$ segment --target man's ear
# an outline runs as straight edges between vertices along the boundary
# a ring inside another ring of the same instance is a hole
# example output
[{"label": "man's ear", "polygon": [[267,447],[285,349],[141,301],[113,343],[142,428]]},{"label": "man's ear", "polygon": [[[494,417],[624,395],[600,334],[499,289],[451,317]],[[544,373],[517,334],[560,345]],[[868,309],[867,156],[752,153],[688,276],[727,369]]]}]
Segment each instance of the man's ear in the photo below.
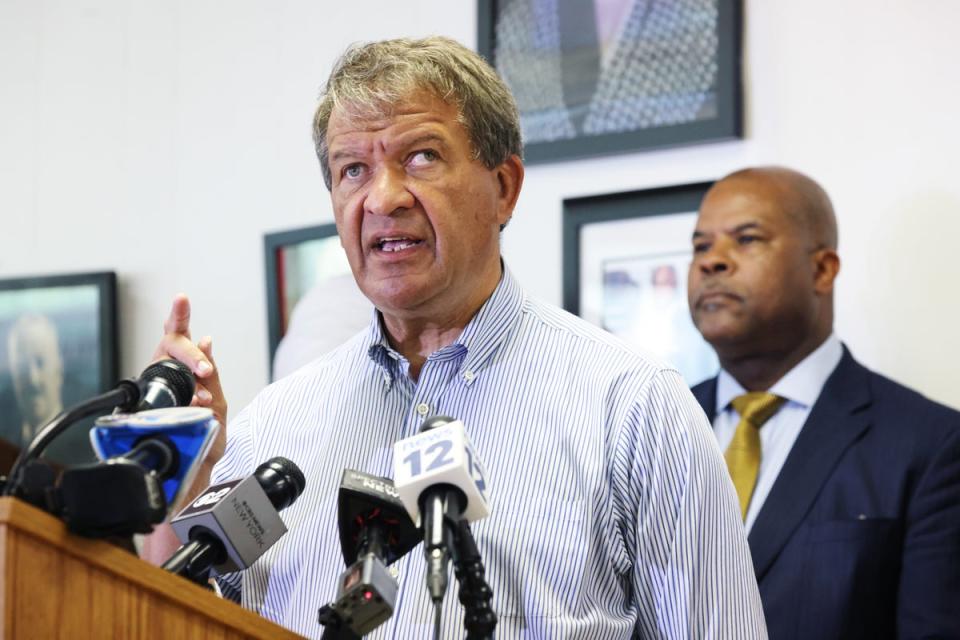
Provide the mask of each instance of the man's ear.
[{"label": "man's ear", "polygon": [[495,170],[499,186],[497,220],[501,227],[505,226],[512,216],[522,185],[524,177],[524,167],[521,159],[516,155],[511,155],[508,159],[498,166]]},{"label": "man's ear", "polygon": [[832,293],[835,279],[840,269],[840,258],[835,250],[827,248],[816,250],[812,257],[814,264],[814,276],[815,290],[821,294],[827,294]]}]

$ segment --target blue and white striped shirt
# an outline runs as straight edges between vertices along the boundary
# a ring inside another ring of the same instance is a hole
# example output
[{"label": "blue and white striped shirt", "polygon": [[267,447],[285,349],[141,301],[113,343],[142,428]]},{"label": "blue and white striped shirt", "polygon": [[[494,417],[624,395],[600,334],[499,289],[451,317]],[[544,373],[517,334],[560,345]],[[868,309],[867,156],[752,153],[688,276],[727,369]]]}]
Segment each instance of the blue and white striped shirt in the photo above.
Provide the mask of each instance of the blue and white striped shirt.
[{"label": "blue and white striped shirt", "polygon": [[[455,342],[428,357],[416,383],[407,375],[408,362],[388,345],[379,322],[329,354],[264,390],[230,425],[226,454],[215,469],[213,483],[250,474],[260,463],[275,455],[287,456],[303,469],[308,484],[299,501],[282,513],[290,532],[242,576],[242,605],[301,634],[318,638],[317,608],[335,598],[338,576],[344,568],[337,533],[337,493],[344,467],[392,477],[392,444],[415,434],[427,416],[448,415],[461,419],[486,468],[492,515],[472,525],[492,591],[499,638],[766,638],[762,609],[734,492],[706,418],[676,371],[635,352],[610,335],[557,308],[528,298],[506,269],[499,286]],[[419,547],[398,562],[400,588],[394,616],[371,635],[375,638],[431,638],[434,612],[425,587],[423,555]],[[454,579],[444,601],[443,638],[465,637]]]}]

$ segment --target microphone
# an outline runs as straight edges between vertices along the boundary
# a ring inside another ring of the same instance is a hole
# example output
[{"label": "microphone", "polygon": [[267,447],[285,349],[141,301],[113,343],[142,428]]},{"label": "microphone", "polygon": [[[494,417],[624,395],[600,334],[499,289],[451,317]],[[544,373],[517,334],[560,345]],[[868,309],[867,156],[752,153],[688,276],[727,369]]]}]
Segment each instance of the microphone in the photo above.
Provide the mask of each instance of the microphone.
[{"label": "microphone", "polygon": [[185,406],[190,405],[195,389],[195,379],[188,366],[178,360],[167,358],[156,362],[148,366],[141,374],[137,382],[141,392],[140,398],[133,411],[138,412],[151,409]]},{"label": "microphone", "polygon": [[450,556],[454,546],[457,527],[460,520],[471,522],[489,516],[489,504],[486,492],[485,472],[467,436],[462,422],[446,416],[436,416],[425,421],[418,434],[394,444],[394,480],[400,499],[413,520],[419,523],[423,533],[424,551],[427,562],[427,586],[432,600],[439,605],[445,595]]},{"label": "microphone", "polygon": [[210,409],[201,407],[170,407],[143,411],[133,414],[115,414],[99,418],[90,432],[91,445],[99,458],[109,463],[120,458],[132,461],[157,472],[167,504],[174,505],[191,485],[199,466],[212,445],[220,425]]},{"label": "microphone", "polygon": [[226,482],[209,487],[170,522],[182,545],[161,567],[205,585],[211,572],[217,575],[246,569],[270,548],[287,530],[278,512],[294,503],[305,488],[305,478],[301,470],[290,460],[277,456],[260,465],[250,477]]},{"label": "microphone", "polygon": [[90,434],[93,447],[102,462],[68,469],[63,474],[57,487],[47,495],[50,511],[61,516],[72,532],[94,537],[150,532],[153,526],[166,518],[168,509],[190,485],[199,465],[212,443],[219,426],[210,409],[196,407],[158,409],[134,414],[118,414],[99,419]]},{"label": "microphone", "polygon": [[318,620],[326,629],[323,638],[359,637],[368,634],[389,618],[395,607],[398,585],[386,567],[410,551],[420,540],[419,532],[407,513],[391,480],[346,468],[343,473],[338,496],[338,527],[342,552],[347,568],[339,577],[336,600],[318,609]]}]

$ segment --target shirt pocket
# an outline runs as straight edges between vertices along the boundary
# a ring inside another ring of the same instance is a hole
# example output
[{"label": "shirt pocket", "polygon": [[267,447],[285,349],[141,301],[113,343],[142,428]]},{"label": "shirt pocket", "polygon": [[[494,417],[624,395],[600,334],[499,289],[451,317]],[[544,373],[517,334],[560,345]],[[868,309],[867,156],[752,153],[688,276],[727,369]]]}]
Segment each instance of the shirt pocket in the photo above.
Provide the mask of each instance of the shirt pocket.
[{"label": "shirt pocket", "polygon": [[492,606],[498,617],[511,618],[555,617],[570,612],[575,608],[583,582],[589,545],[588,533],[588,518],[582,501],[555,501],[544,504],[493,504],[490,518],[474,528],[486,570],[488,582],[493,592]]}]

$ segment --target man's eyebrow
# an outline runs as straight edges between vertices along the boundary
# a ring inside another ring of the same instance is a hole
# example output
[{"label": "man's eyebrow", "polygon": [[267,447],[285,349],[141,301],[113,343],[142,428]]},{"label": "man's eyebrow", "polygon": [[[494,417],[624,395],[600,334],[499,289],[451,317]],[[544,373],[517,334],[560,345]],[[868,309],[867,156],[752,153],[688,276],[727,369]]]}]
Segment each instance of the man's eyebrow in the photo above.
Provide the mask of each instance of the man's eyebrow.
[{"label": "man's eyebrow", "polygon": [[[447,140],[439,134],[435,133],[424,133],[408,139],[401,138],[395,142],[395,146],[402,148],[408,148],[431,143],[444,148],[448,146]],[[363,154],[356,146],[348,145],[334,150],[329,157],[329,162],[333,163],[345,159],[353,159]]]},{"label": "man's eyebrow", "polygon": [[[733,234],[740,233],[747,230],[758,229],[763,229],[759,222],[753,221],[749,221],[738,225],[726,231],[725,233]],[[706,232],[698,230],[694,230],[692,234],[692,240],[703,238],[709,235],[711,235]]]},{"label": "man's eyebrow", "polygon": [[346,147],[339,148],[330,154],[328,162],[333,163],[341,160],[345,158],[355,158],[360,155],[354,147],[347,146]]},{"label": "man's eyebrow", "polygon": [[730,230],[730,233],[737,233],[748,230],[753,229],[761,229],[761,225],[755,221],[751,221],[738,225]]},{"label": "man's eyebrow", "polygon": [[407,140],[401,139],[398,141],[398,145],[407,148],[422,145],[428,143],[432,143],[444,147],[446,147],[448,143],[444,137],[436,133],[425,133]]}]

